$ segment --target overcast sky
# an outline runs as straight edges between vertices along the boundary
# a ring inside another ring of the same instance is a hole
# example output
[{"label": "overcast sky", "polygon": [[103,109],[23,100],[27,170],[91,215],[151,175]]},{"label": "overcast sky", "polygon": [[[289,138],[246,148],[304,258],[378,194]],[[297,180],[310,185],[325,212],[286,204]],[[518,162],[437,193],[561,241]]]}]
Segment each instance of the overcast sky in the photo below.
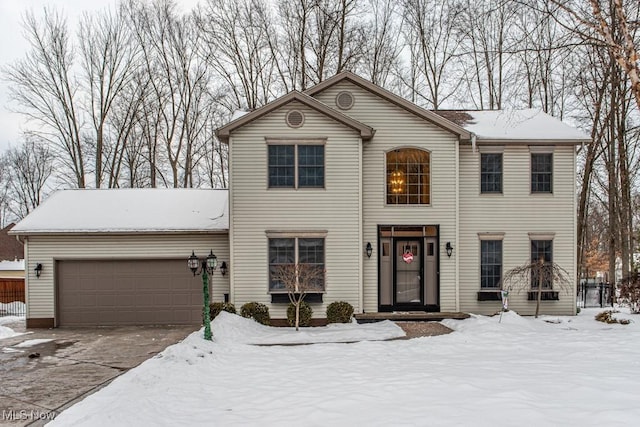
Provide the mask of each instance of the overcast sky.
[{"label": "overcast sky", "polygon": [[[67,17],[71,30],[75,32],[75,24],[82,12],[92,12],[117,5],[117,0],[0,0],[0,68],[3,68],[24,56],[28,45],[23,36],[22,24],[22,17],[27,10],[32,10],[39,15],[45,6],[51,6],[63,12]],[[5,150],[10,145],[15,145],[20,139],[21,130],[24,126],[24,120],[19,114],[10,112],[10,108],[8,96],[8,85],[3,76],[0,82],[0,152]],[[197,3],[197,0],[176,0],[183,10],[187,10]]]}]

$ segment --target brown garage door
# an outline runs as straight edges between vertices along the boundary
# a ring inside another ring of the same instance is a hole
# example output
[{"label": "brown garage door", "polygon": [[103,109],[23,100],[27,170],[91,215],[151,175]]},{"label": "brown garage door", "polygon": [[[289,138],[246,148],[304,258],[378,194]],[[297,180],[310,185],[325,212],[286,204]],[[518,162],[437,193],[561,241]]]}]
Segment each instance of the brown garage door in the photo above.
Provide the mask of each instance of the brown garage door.
[{"label": "brown garage door", "polygon": [[202,319],[202,282],[199,276],[194,277],[188,269],[185,260],[106,260],[102,261],[57,261],[57,313],[59,326],[92,326],[174,324],[200,324]]}]

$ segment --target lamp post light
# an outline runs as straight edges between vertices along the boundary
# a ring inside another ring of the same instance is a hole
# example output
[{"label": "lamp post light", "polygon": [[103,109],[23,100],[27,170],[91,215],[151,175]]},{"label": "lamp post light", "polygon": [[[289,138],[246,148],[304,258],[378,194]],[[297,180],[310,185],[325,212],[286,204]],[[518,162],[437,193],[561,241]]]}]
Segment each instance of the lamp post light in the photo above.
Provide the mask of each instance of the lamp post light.
[{"label": "lamp post light", "polygon": [[203,308],[204,328],[204,336],[205,340],[212,341],[212,335],[210,323],[209,300],[210,277],[217,267],[217,258],[211,250],[209,255],[201,261],[195,254],[193,250],[188,260],[188,265],[194,276],[197,274],[202,274],[204,304]]}]

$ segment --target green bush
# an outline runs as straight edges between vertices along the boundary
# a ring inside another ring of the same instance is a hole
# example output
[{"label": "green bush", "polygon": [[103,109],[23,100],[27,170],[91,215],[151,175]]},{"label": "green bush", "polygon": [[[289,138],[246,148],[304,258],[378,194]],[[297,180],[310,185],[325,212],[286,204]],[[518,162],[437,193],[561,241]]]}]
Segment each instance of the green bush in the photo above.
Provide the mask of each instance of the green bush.
[{"label": "green bush", "polygon": [[354,312],[354,308],[350,303],[343,301],[335,301],[328,305],[326,313],[328,323],[348,323],[350,322]]},{"label": "green bush", "polygon": [[229,313],[236,314],[235,306],[231,303],[223,302],[214,302],[209,304],[210,319],[213,320],[221,311],[225,311]]},{"label": "green bush", "polygon": [[[306,303],[303,300],[300,304],[300,311],[299,326],[308,326],[310,325],[313,312],[312,308]],[[290,303],[287,310],[287,319],[290,326],[295,326],[296,310],[294,303]]]},{"label": "green bush", "polygon": [[256,302],[245,303],[241,308],[241,312],[240,313],[242,317],[254,319],[257,322],[264,325],[270,325],[271,319],[270,320],[269,308],[264,304]]}]

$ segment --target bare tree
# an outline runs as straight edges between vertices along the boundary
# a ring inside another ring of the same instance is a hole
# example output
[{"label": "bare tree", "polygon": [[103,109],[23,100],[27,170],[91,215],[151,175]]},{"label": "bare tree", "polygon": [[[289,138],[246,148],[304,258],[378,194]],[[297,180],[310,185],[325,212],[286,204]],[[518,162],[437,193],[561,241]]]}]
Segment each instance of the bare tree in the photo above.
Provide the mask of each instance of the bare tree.
[{"label": "bare tree", "polygon": [[[95,136],[90,139],[94,158],[95,187],[100,188],[104,181],[105,169],[111,173],[106,182],[109,187],[117,185],[117,174],[120,168],[121,154],[124,150],[123,146],[128,139],[122,134],[130,131],[129,126],[116,126],[109,131],[110,117],[119,111],[114,108],[119,99],[123,98],[139,63],[136,59],[136,46],[130,33],[125,25],[124,9],[120,8],[117,12],[106,11],[95,15],[85,14],[80,22],[79,35],[83,74],[86,83],[89,100],[87,107]],[[114,118],[115,121],[126,122],[130,115],[125,109],[125,119]]]},{"label": "bare tree", "polygon": [[619,67],[628,77],[630,84],[630,90],[639,109],[640,107],[640,58],[636,44],[636,38],[634,33],[637,29],[638,15],[637,3],[634,10],[633,1],[623,5],[623,0],[588,0],[588,4],[584,4],[587,0],[568,2],[561,0],[549,0],[554,6],[565,11],[573,21],[574,28],[578,31],[592,33],[594,38],[605,45]]},{"label": "bare tree", "polygon": [[275,78],[275,62],[269,42],[275,30],[272,26],[267,4],[262,0],[225,0],[217,1],[209,0],[204,9],[197,14],[198,26],[202,32],[206,60],[214,70],[217,78],[224,82],[232,97],[229,107],[230,112],[239,109],[253,110],[275,98],[272,88]]},{"label": "bare tree", "polygon": [[376,85],[385,86],[390,83],[389,79],[392,72],[398,68],[400,61],[401,40],[400,33],[400,26],[394,13],[395,0],[368,0],[368,6],[371,12],[370,20],[367,32],[368,47],[365,50],[360,67],[366,78]]},{"label": "bare tree", "polygon": [[295,307],[295,328],[299,331],[300,311],[300,306],[309,292],[317,292],[322,290],[322,285],[324,282],[325,272],[323,268],[312,264],[298,263],[300,264],[287,264],[279,265],[273,269],[271,279],[272,281],[282,283],[287,291],[290,301]]},{"label": "bare tree", "polygon": [[47,183],[53,172],[54,155],[45,142],[28,138],[23,145],[8,150],[4,157],[4,166],[8,171],[7,191],[10,198],[9,209],[17,219],[23,218],[36,208],[42,201]]},{"label": "bare tree", "polygon": [[536,302],[535,317],[538,317],[543,291],[551,291],[553,287],[557,286],[569,296],[574,288],[569,275],[565,270],[553,261],[546,261],[542,256],[539,259],[528,262],[522,266],[516,267],[506,272],[502,279],[502,289],[520,291],[524,290],[528,291],[530,290],[536,292]]},{"label": "bare tree", "polygon": [[415,95],[411,97],[418,103],[425,104],[428,108],[439,109],[446,100],[457,92],[460,80],[455,78],[455,58],[460,54],[459,49],[460,42],[454,30],[454,25],[458,9],[455,1],[451,0],[442,2],[434,3],[427,0],[404,0],[404,25],[405,37],[408,42],[412,60],[412,68],[416,71],[409,83]]},{"label": "bare tree", "polygon": [[8,180],[9,176],[8,171],[8,166],[6,163],[6,159],[4,155],[0,155],[0,228],[4,228],[8,224],[10,219],[9,208],[8,185]]},{"label": "bare tree", "polygon": [[[169,0],[159,0],[149,5],[132,1],[128,7],[131,24],[141,49],[144,65],[149,81],[142,105],[144,120],[141,122],[148,145],[147,155],[153,175],[151,185],[154,186],[156,175],[166,185],[177,187],[193,187],[194,154],[200,144],[204,144],[207,139],[203,134],[208,114],[205,110],[211,101],[208,97],[207,87],[210,76],[206,61],[201,60],[198,50],[202,42],[201,35],[193,15],[178,16],[175,3]],[[159,160],[169,167],[164,171],[159,168]],[[159,151],[159,145],[164,149]]]},{"label": "bare tree", "polygon": [[66,20],[57,12],[45,8],[41,21],[32,13],[27,13],[24,18],[24,29],[31,47],[25,57],[6,69],[5,76],[12,83],[10,87],[10,97],[18,106],[18,111],[26,115],[38,128],[31,130],[40,138],[55,146],[63,155],[59,160],[71,174],[70,184],[81,188],[85,187],[86,160],[85,147],[81,134],[83,125],[80,108],[79,92],[79,84],[73,76],[75,53],[69,37]]},{"label": "bare tree", "polygon": [[507,96],[507,89],[513,90],[517,85],[507,81],[508,72],[512,55],[507,44],[509,31],[517,14],[517,6],[514,2],[502,0],[497,2],[490,0],[482,0],[476,1],[466,0],[463,5],[458,11],[457,22],[457,27],[461,37],[465,60],[461,62],[464,68],[464,83],[470,92],[462,91],[467,97],[471,95],[476,108],[485,109],[500,109],[505,107],[504,101]]}]

